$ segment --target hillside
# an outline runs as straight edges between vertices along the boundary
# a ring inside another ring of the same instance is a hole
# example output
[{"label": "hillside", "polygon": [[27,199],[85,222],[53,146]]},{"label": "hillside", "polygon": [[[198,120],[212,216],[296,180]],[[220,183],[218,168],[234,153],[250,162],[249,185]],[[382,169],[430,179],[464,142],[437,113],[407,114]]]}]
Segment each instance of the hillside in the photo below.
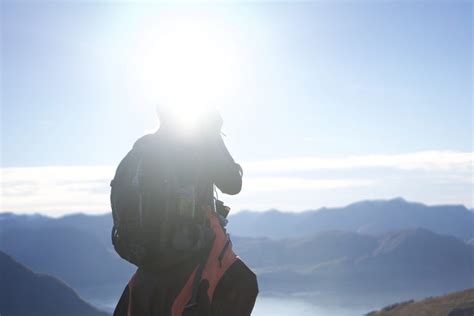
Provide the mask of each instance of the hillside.
[{"label": "hillside", "polygon": [[446,316],[469,316],[474,315],[474,289],[468,289],[466,290],[442,296],[426,299],[418,302],[410,301],[395,304],[388,306],[377,312],[368,313],[367,316],[410,316],[415,315]]},{"label": "hillside", "polygon": [[274,293],[292,293],[296,292],[319,293],[317,299],[339,299],[344,302],[368,303],[376,301],[380,304],[385,304],[395,300],[402,300],[440,294],[474,286],[474,247],[450,236],[439,235],[423,229],[417,229],[388,233],[377,237],[373,236],[338,232],[319,234],[311,238],[293,239],[277,241],[265,239],[236,239],[234,243],[239,255],[253,267],[257,273],[262,290]]},{"label": "hillside", "polygon": [[280,267],[290,265],[298,265],[317,264],[343,258],[358,258],[370,254],[377,248],[378,244],[377,237],[350,232],[333,231],[321,233],[310,236],[298,238],[276,240],[267,238],[233,237],[233,244],[239,255],[251,266],[255,268],[268,267]]},{"label": "hillside", "polygon": [[0,251],[0,314],[4,316],[105,316],[109,314],[100,311],[91,306],[84,301],[70,288],[65,284],[54,277],[35,273],[24,266],[20,264],[4,253]]},{"label": "hillside", "polygon": [[135,267],[122,259],[115,253],[111,245],[107,246],[102,242],[98,236],[89,233],[90,226],[84,225],[89,229],[81,229],[69,224],[56,223],[45,225],[18,225],[11,227],[4,225],[0,234],[0,250],[12,256],[16,260],[37,272],[53,275],[62,280],[79,292],[86,300],[93,300],[98,296],[105,299],[112,300],[119,294],[135,269]]},{"label": "hillside", "polygon": [[126,282],[135,268],[123,260],[109,247],[104,246],[98,238],[84,231],[68,226],[47,226],[35,228],[16,228],[6,229],[0,233],[0,249],[37,272],[51,274],[60,278],[75,288],[82,288],[92,284],[122,284]]}]

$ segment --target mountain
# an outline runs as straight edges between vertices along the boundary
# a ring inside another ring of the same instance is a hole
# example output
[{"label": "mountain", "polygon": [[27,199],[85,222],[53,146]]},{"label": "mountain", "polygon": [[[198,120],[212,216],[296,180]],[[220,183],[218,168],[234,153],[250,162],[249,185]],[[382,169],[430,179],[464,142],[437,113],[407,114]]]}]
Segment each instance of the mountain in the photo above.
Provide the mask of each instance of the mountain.
[{"label": "mountain", "polygon": [[386,307],[379,311],[374,311],[365,315],[368,316],[406,316],[419,315],[442,316],[457,316],[474,315],[474,289],[468,289],[466,290],[457,292],[437,297],[433,297],[416,302],[412,300],[391,305]]},{"label": "mountain", "polygon": [[[356,302],[384,304],[397,299],[417,298],[444,293],[474,286],[474,247],[451,236],[440,235],[423,229],[415,229],[388,233],[378,236],[365,235],[349,232],[328,232],[309,237],[295,239],[273,240],[266,238],[234,238],[234,245],[237,252],[258,274],[260,286],[263,292],[270,291],[277,294],[306,293],[318,300],[342,300],[338,303]],[[315,298],[314,293],[319,293]]]},{"label": "mountain", "polygon": [[449,205],[429,206],[419,203],[408,202],[401,198],[397,198],[388,201],[384,200],[365,201],[354,203],[342,208],[322,208],[317,210],[300,213],[285,213],[274,210],[265,212],[256,212],[246,211],[238,213],[230,217],[228,229],[233,235],[240,236],[282,238],[305,236],[320,232],[335,230],[359,232],[370,234],[379,234],[387,231],[409,229],[424,228],[440,234],[451,235],[465,241],[474,238],[474,213],[461,205]]},{"label": "mountain", "polygon": [[[285,295],[296,293],[307,293],[310,300],[340,300],[347,302],[386,304],[395,300],[423,297],[474,286],[474,247],[452,236],[440,235],[424,229],[411,229],[375,235],[337,231],[324,232],[303,237],[282,239],[233,237],[234,249],[258,275],[261,292]],[[40,225],[40,227],[23,227],[4,228],[0,235],[0,248],[35,270],[58,276],[79,291],[83,297],[90,299],[101,297],[115,300],[135,268],[116,256],[111,249],[103,246],[98,237],[87,231],[70,226]]]},{"label": "mountain", "polygon": [[255,268],[268,267],[281,267],[289,265],[298,265],[317,264],[334,260],[349,258],[357,258],[371,253],[377,248],[378,244],[377,238],[373,236],[350,232],[333,231],[321,233],[305,237],[289,239],[280,239],[237,237],[232,238],[233,245],[240,257],[244,259],[247,264]]},{"label": "mountain", "polygon": [[112,247],[111,242],[111,237],[110,233],[112,228],[112,220],[111,213],[107,213],[100,215],[73,214],[57,218],[52,218],[38,214],[30,215],[19,215],[11,213],[0,213],[0,232],[5,229],[18,228],[36,228],[34,229],[45,227],[71,227],[88,233],[98,238],[103,245],[107,247]]},{"label": "mountain", "polygon": [[41,274],[37,274],[20,264],[4,253],[0,251],[0,314],[4,316],[107,316],[108,314],[100,311],[91,306],[84,301],[70,288],[65,284],[54,277]]},{"label": "mountain", "polygon": [[[451,235],[465,241],[474,240],[474,212],[461,205],[446,205],[428,206],[420,203],[408,202],[400,197],[390,200],[374,200],[357,202],[341,208],[324,208],[298,213],[282,212],[274,210],[263,212],[243,211],[229,217],[228,231],[234,236],[285,238],[308,236],[316,233],[336,230],[357,232],[369,234],[378,234],[394,230],[424,228],[440,234]],[[38,215],[17,215],[10,213],[0,213],[0,233],[3,227],[20,227],[67,226],[76,228],[94,235],[107,247],[111,247],[110,234],[112,223],[111,214],[95,215],[74,214],[58,218],[51,218]]]},{"label": "mountain", "polygon": [[81,288],[89,284],[96,283],[104,284],[120,282],[125,283],[130,276],[134,268],[115,254],[111,248],[106,247],[93,235],[70,226],[52,226],[50,227],[26,228],[18,228],[6,229],[0,233],[0,249],[26,265],[35,271],[55,275],[74,287]]},{"label": "mountain", "polygon": [[[390,200],[365,201],[354,203],[342,208],[324,208],[314,211],[309,211],[301,213],[285,213],[277,211],[257,212],[244,211],[231,216],[229,220],[228,230],[234,238],[243,236],[252,237],[266,237],[274,239],[296,238],[311,236],[322,232],[335,231],[355,232],[375,235],[385,233],[389,231],[422,228],[441,234],[452,235],[474,245],[474,213],[462,206],[428,206],[418,203],[408,202],[400,198]],[[57,239],[62,239],[60,231],[68,234],[66,227],[79,234],[86,233],[85,240],[100,245],[100,252],[114,253],[110,239],[110,232],[112,224],[111,214],[95,215],[74,214],[58,218],[51,218],[39,215],[17,215],[10,213],[0,213],[0,236],[10,235],[14,233],[2,231],[22,230],[31,231],[44,235],[51,230],[56,232]],[[75,240],[72,236],[69,240]],[[0,250],[2,245],[0,238]]]},{"label": "mountain", "polygon": [[[343,208],[324,209],[297,214],[274,211],[262,213],[244,212],[230,217],[229,228],[236,252],[258,275],[261,292],[285,295],[298,293],[316,300],[364,301],[383,304],[397,300],[423,297],[474,286],[474,256],[472,212],[461,206],[431,206],[396,199],[388,201],[368,201],[355,203]],[[2,213],[0,217],[0,249],[35,271],[55,275],[71,285],[87,300],[109,298],[113,305],[135,267],[116,256],[110,241],[110,230],[112,223],[110,214],[91,216],[77,214],[56,219],[37,215],[31,216]]]},{"label": "mountain", "polygon": [[0,233],[0,250],[5,252],[23,264],[37,272],[54,275],[73,287],[85,298],[93,298],[97,294],[109,298],[117,296],[121,291],[135,269],[135,267],[120,258],[114,251],[111,245],[107,246],[101,241],[99,237],[90,232],[90,227],[81,229],[67,223],[46,224],[42,222],[38,226],[32,225],[18,225],[11,227],[2,226]]}]

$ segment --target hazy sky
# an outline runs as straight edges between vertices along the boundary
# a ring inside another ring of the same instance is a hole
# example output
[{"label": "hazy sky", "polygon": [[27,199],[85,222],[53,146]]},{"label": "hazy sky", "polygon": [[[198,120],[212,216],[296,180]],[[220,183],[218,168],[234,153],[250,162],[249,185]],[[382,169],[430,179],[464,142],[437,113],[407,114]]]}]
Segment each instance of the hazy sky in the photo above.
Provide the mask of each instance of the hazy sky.
[{"label": "hazy sky", "polygon": [[461,203],[471,207],[473,194],[472,113],[472,19],[472,1],[328,1],[292,3],[272,2],[185,4],[150,4],[146,2],[17,2],[1,1],[2,211],[29,212],[38,211],[54,215],[76,211],[103,212],[108,210],[108,186],[116,165],[138,137],[156,128],[155,108],[164,90],[186,100],[194,100],[197,95],[220,107],[224,120],[225,141],[237,161],[242,163],[245,173],[242,195],[225,199],[236,209],[248,208],[261,210],[272,208],[294,211],[345,204],[357,200],[400,196],[425,203]]}]

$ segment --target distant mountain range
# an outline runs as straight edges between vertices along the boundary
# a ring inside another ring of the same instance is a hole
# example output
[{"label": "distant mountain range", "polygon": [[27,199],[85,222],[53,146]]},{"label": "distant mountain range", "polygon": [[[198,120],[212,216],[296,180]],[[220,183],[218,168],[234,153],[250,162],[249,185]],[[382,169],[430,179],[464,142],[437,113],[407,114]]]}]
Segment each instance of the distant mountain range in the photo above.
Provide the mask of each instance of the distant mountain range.
[{"label": "distant mountain range", "polygon": [[[282,295],[301,295],[313,300],[362,303],[366,302],[384,304],[394,301],[435,295],[474,286],[474,247],[471,243],[474,231],[473,213],[462,206],[431,206],[396,199],[387,201],[366,201],[352,204],[344,208],[326,209],[301,213],[284,213],[273,211],[261,213],[243,212],[229,217],[229,228],[236,252],[257,272],[262,293]],[[85,298],[116,298],[135,268],[118,257],[115,253],[110,242],[111,216],[107,214],[97,216],[73,215],[57,219],[37,215],[32,216],[3,213],[0,217],[0,249],[35,271],[55,275],[74,287]]]},{"label": "distant mountain range", "polygon": [[[409,202],[400,197],[389,200],[370,200],[357,202],[344,207],[336,208],[323,208],[298,213],[284,212],[273,210],[263,212],[247,211],[242,211],[230,216],[228,230],[231,234],[236,236],[282,238],[300,237],[333,230],[348,231],[370,234],[378,234],[394,230],[423,228],[441,234],[454,236],[462,240],[474,242],[474,211],[469,209],[462,205],[444,205],[428,206],[421,203]],[[85,231],[99,238],[105,246],[111,246],[110,235],[112,224],[111,214],[95,215],[74,214],[55,219],[40,215],[17,215],[10,213],[0,213],[1,232],[3,227],[39,227],[64,226],[73,227]]]},{"label": "distant mountain range", "polygon": [[100,311],[83,301],[71,288],[56,278],[48,275],[36,274],[4,253],[0,251],[0,315],[5,316],[105,316],[109,314]]},{"label": "distant mountain range", "polygon": [[112,220],[111,213],[107,213],[100,215],[87,215],[79,213],[57,218],[52,218],[38,214],[30,215],[20,215],[4,212],[6,213],[0,213],[0,232],[10,229],[22,228],[23,229],[32,229],[62,227],[70,227],[87,233],[91,236],[99,239],[101,244],[106,247],[111,247],[111,236]]},{"label": "distant mountain range", "polygon": [[376,301],[383,305],[391,301],[435,295],[466,288],[474,287],[474,246],[469,245],[454,237],[436,234],[425,229],[414,229],[388,233],[378,236],[365,235],[352,232],[327,232],[308,237],[294,239],[276,240],[265,238],[234,238],[234,245],[240,255],[257,273],[262,290],[277,293],[308,293],[312,297],[316,292],[319,300],[329,300],[345,303],[351,302],[368,303]]},{"label": "distant mountain range", "polygon": [[232,216],[229,222],[229,230],[233,235],[242,236],[279,238],[298,237],[310,235],[320,232],[335,230],[348,231],[370,234],[378,234],[394,230],[423,228],[441,234],[454,236],[462,240],[467,241],[474,238],[474,212],[461,205],[449,205],[429,206],[419,203],[408,202],[401,198],[389,200],[381,200],[357,202],[341,208],[322,208],[317,210],[298,213],[285,213],[275,210],[264,212],[258,212],[244,211]]}]

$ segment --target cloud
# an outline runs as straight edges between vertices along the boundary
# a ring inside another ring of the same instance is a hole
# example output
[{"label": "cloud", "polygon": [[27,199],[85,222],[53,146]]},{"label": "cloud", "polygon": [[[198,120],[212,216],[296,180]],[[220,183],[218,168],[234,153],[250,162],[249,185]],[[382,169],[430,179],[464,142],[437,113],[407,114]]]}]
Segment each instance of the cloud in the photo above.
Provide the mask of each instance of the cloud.
[{"label": "cloud", "polygon": [[[321,157],[289,158],[243,163],[245,174],[242,194],[235,197],[225,197],[237,209],[243,206],[250,208],[255,207],[296,209],[315,208],[326,205],[339,205],[343,202],[369,198],[401,196],[424,202],[457,202],[472,205],[473,163],[473,152],[426,151],[406,154],[386,155],[365,155],[329,158]],[[109,200],[109,184],[114,175],[115,166],[46,166],[48,167],[1,168],[1,211],[8,211],[28,213],[39,212],[54,216],[73,212],[100,213],[110,211]],[[323,176],[313,171],[324,172]]]},{"label": "cloud", "polygon": [[38,190],[38,184],[32,181],[13,181],[9,182],[4,184],[6,185],[2,185],[2,196],[27,196],[33,194]]},{"label": "cloud", "polygon": [[109,210],[108,199],[108,185],[114,174],[115,167],[110,166],[50,166],[46,167],[1,168],[1,210],[19,212],[42,212],[53,216],[73,212],[81,212],[92,213],[105,212]]},{"label": "cloud", "polygon": [[256,178],[250,178],[245,180],[244,186],[246,191],[256,192],[267,191],[275,192],[278,191],[292,191],[296,190],[301,191],[326,190],[331,189],[344,189],[354,187],[373,185],[375,181],[364,179],[320,179],[314,180],[310,179],[283,177],[258,177]]},{"label": "cloud", "polygon": [[327,170],[363,168],[393,168],[401,170],[442,171],[454,171],[471,172],[474,159],[474,153],[470,152],[440,151],[425,151],[413,153],[388,155],[364,155],[341,157],[308,157],[279,159],[244,163],[245,170],[249,172],[270,173],[300,171]]}]

